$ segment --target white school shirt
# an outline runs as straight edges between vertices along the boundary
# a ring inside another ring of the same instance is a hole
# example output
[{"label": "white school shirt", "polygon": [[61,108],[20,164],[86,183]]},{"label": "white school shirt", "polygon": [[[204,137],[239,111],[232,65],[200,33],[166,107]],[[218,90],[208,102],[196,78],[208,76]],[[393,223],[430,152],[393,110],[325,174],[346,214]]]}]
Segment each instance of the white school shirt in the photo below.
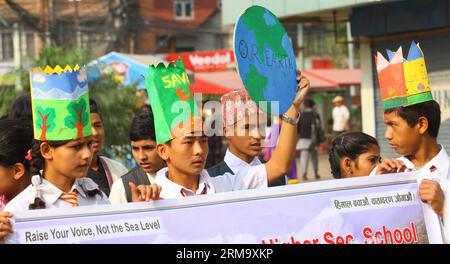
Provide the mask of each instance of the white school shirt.
[{"label": "white school shirt", "polygon": [[[448,154],[442,145],[440,145],[441,149],[438,154],[434,157],[421,168],[419,170],[418,180],[420,184],[422,179],[431,179],[437,181],[440,185],[445,197],[444,203],[443,216],[441,220],[441,228],[444,234],[444,240],[446,243],[450,243],[450,202],[449,198],[450,192],[450,158]],[[404,157],[400,157],[396,159],[403,161],[403,162],[407,168],[407,170],[414,171],[418,170],[412,162],[408,158]],[[374,175],[378,166],[372,171],[371,176]],[[431,169],[433,168],[437,168],[432,172]]]},{"label": "white school shirt", "polygon": [[188,196],[203,194],[207,194],[240,190],[252,189],[267,188],[268,184],[267,179],[267,172],[264,164],[254,166],[250,166],[242,169],[235,174],[227,173],[212,178],[205,169],[199,174],[199,187],[195,193],[180,185],[171,181],[167,177],[168,168],[166,167],[158,171],[156,175],[156,183],[162,187],[160,197],[164,199],[177,198]]},{"label": "white school shirt", "polygon": [[262,164],[258,157],[256,157],[249,163],[246,162],[235,155],[234,155],[228,148],[224,157],[224,161],[227,165],[233,172],[235,174],[242,169],[249,167],[258,165]]},{"label": "white school shirt", "polygon": [[345,130],[345,126],[349,118],[350,118],[350,114],[348,108],[345,106],[344,105],[337,107],[337,106],[333,108],[332,112],[333,124],[333,131],[339,131],[337,132],[343,131]]},{"label": "white school shirt", "polygon": [[[227,150],[224,159],[224,161],[227,165],[233,172],[235,174],[242,169],[243,169],[262,164],[262,163],[258,157],[256,157],[249,163],[241,159],[235,155],[228,149]],[[287,183],[288,181],[287,176],[284,176],[285,182]]]},{"label": "white school shirt", "polygon": [[[109,197],[110,202],[113,204],[128,203],[128,200],[127,200],[125,188],[122,179],[120,179],[116,181],[112,185]],[[146,173],[147,176],[150,182],[150,183],[154,183],[156,180],[156,174],[154,173]]]},{"label": "white school shirt", "polygon": [[[72,208],[71,204],[59,198],[64,192],[46,180],[42,178],[41,183],[37,186],[31,184],[8,203],[3,211],[16,212],[29,210],[29,205],[33,203],[35,198],[39,197],[36,192],[40,192],[41,198],[45,203],[45,209],[56,208]],[[87,196],[86,191],[98,189],[98,185],[93,181],[86,177],[81,178],[77,178],[72,187],[71,192],[75,189],[78,191],[77,198],[78,206],[98,205],[105,204],[110,204],[107,196],[102,191],[100,195],[96,195],[92,197]],[[32,177],[40,177],[38,174]],[[31,182],[36,182],[34,178]]]}]

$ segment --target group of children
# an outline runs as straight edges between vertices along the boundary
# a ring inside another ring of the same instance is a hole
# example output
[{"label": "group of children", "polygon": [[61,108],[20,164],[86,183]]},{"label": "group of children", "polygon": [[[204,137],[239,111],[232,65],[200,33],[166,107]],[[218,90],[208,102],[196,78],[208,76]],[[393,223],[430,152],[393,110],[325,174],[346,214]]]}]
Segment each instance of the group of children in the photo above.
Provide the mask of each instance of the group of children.
[{"label": "group of children", "polygon": [[[128,172],[118,163],[99,155],[103,143],[104,131],[98,107],[94,101],[88,97],[87,84],[81,69],[67,67],[65,69],[48,67],[43,70],[39,69],[31,72],[31,106],[33,127],[24,125],[27,121],[11,120],[0,120],[0,139],[3,143],[0,152],[0,193],[5,199],[5,206],[0,216],[0,239],[13,232],[9,219],[15,212],[34,209],[71,207],[89,205],[130,202],[175,198],[198,194],[205,194],[254,188],[264,188],[270,183],[284,176],[289,170],[293,156],[284,153],[294,153],[292,142],[297,138],[296,130],[299,108],[308,91],[309,85],[305,78],[300,82],[298,96],[284,118],[277,147],[270,160],[266,163],[210,176],[204,166],[208,150],[207,137],[203,134],[202,126],[183,127],[181,123],[181,133],[174,133],[172,129],[180,129],[179,124],[168,129],[172,120],[161,118],[158,114],[140,113],[133,121],[130,133],[132,153],[139,166],[135,170]],[[260,133],[253,128],[259,125],[247,123],[244,129],[247,134]],[[200,117],[195,115],[188,115],[187,123],[201,122]],[[226,129],[237,129],[238,121]],[[255,157],[260,153],[260,146],[256,152],[249,154]],[[57,87],[62,91],[54,92],[53,87]],[[153,102],[154,110],[159,103]],[[242,157],[241,152],[235,156]]]},{"label": "group of children", "polygon": [[[203,169],[208,153],[208,137],[203,133],[202,118],[192,97],[188,84],[181,83],[173,89],[158,83],[161,76],[170,78],[174,74],[184,75],[185,71],[181,61],[175,65],[150,67],[146,82],[153,113],[143,112],[134,118],[129,133],[133,156],[139,167],[128,172],[120,163],[99,155],[102,148],[105,131],[99,109],[95,102],[88,97],[85,75],[78,67],[61,69],[53,68],[39,69],[31,73],[32,94],[30,107],[33,114],[32,128],[29,120],[0,120],[0,194],[4,196],[0,201],[6,205],[0,215],[0,241],[13,232],[10,220],[14,212],[44,208],[62,208],[89,205],[146,201],[258,188],[285,184],[285,175],[290,171],[295,152],[300,107],[309,89],[309,81],[303,77],[299,79],[297,95],[290,109],[280,117],[280,134],[269,160],[263,164],[257,157],[261,155],[263,134],[259,127],[260,111],[244,90],[231,92],[222,98],[224,125],[224,134],[229,146],[223,162],[207,170]],[[400,172],[410,170],[420,170],[420,197],[440,217],[445,239],[449,234],[449,204],[445,200],[449,188],[450,166],[449,156],[443,147],[437,143],[440,121],[440,106],[432,99],[409,105],[399,105],[385,109],[386,139],[402,158],[381,160],[380,149],[376,139],[361,132],[349,132],[338,135],[331,143],[329,158],[332,173],[335,178],[344,178]],[[172,113],[168,106],[180,100],[186,102],[190,111],[180,118]],[[65,92],[54,93],[49,87],[58,87]],[[235,104],[232,108],[225,107],[230,100]],[[244,130],[244,135],[236,133]]]}]

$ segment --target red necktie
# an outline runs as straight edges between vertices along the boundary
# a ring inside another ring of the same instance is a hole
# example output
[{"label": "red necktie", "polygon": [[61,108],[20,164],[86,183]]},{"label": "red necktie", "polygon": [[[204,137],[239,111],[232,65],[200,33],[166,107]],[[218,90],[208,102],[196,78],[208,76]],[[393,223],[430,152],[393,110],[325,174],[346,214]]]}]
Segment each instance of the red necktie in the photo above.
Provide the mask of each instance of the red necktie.
[{"label": "red necktie", "polygon": [[73,207],[77,207],[78,205],[77,198],[77,194],[78,194],[77,190],[74,190],[68,193],[63,193],[60,198],[65,201],[69,203]]}]

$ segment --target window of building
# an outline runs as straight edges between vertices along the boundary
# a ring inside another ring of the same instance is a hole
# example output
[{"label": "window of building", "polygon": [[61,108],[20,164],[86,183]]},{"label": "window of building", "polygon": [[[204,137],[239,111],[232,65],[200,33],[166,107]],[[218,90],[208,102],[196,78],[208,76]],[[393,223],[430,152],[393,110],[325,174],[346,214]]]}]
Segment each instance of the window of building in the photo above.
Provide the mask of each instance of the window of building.
[{"label": "window of building", "polygon": [[175,19],[193,19],[194,17],[194,0],[174,0],[174,11]]},{"label": "window of building", "polygon": [[0,32],[1,56],[1,60],[12,60],[14,57],[13,36],[11,32]]}]

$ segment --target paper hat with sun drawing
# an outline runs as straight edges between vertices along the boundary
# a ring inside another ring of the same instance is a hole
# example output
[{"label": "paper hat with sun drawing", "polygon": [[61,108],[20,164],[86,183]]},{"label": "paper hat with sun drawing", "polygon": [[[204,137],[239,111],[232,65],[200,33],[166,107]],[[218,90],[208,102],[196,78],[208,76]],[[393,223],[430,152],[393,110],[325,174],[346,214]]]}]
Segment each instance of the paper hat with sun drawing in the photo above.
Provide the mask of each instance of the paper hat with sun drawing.
[{"label": "paper hat with sun drawing", "polygon": [[381,93],[382,104],[384,109],[388,109],[402,106],[404,107],[424,102],[433,100],[423,53],[418,44],[413,41],[410,47],[407,59],[403,59],[403,52],[401,46],[395,53],[389,50],[387,52],[389,61],[378,51],[376,56],[375,61]]},{"label": "paper hat with sun drawing", "polygon": [[189,80],[188,76],[180,56],[176,64],[172,62],[166,67],[162,62],[157,65],[150,65],[145,80],[151,106],[153,111],[157,144],[163,143],[183,135],[203,131],[203,125],[201,116],[197,105],[194,99],[194,95]]},{"label": "paper hat with sun drawing", "polygon": [[34,133],[35,139],[42,140],[70,140],[77,139],[92,135],[90,118],[88,84],[86,72],[77,65],[73,68],[68,65],[64,68],[59,66],[53,67],[47,66],[43,69],[39,67],[30,71],[30,79]]}]

